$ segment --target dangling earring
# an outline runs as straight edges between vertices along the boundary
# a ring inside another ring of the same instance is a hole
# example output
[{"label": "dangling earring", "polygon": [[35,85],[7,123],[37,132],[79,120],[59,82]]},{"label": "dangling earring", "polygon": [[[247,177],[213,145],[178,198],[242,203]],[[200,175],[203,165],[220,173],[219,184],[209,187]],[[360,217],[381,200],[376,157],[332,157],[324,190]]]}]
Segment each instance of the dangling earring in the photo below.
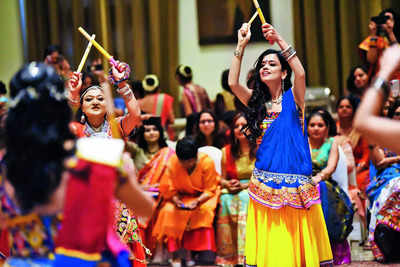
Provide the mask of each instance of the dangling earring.
[{"label": "dangling earring", "polygon": [[283,93],[284,91],[284,79],[282,79],[282,84],[281,87]]},{"label": "dangling earring", "polygon": [[86,120],[85,121],[85,117],[83,113],[81,116],[80,122],[83,124],[84,124]]}]

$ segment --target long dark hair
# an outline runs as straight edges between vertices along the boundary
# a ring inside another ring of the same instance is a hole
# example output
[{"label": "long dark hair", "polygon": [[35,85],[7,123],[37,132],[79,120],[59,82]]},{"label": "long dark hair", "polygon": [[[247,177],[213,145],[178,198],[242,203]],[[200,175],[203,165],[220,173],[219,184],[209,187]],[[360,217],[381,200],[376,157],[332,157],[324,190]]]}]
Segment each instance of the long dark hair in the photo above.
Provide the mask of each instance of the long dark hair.
[{"label": "long dark hair", "polygon": [[259,126],[261,122],[262,122],[266,115],[266,110],[265,103],[271,100],[271,95],[268,86],[264,83],[261,80],[259,73],[260,70],[263,66],[262,62],[263,62],[264,57],[270,54],[275,54],[277,55],[282,67],[282,71],[287,71],[287,75],[284,81],[284,90],[286,91],[290,89],[292,85],[291,81],[291,77],[292,71],[288,63],[282,55],[280,51],[275,50],[271,49],[268,49],[260,55],[255,63],[254,71],[253,75],[250,79],[253,83],[253,92],[247,104],[248,108],[245,114],[248,123],[247,127],[250,131],[248,137],[253,143],[261,135],[262,131]]},{"label": "long dark hair", "polygon": [[74,138],[68,127],[71,117],[71,111],[64,96],[64,85],[62,79],[58,76],[53,68],[42,63],[32,62],[24,67],[15,74],[10,83],[10,94],[12,98],[6,122],[6,147],[7,151],[5,159],[7,178],[15,189],[16,199],[23,212],[27,212],[36,206],[48,203],[51,195],[59,186],[64,168],[63,161],[69,154],[64,148],[64,141]]},{"label": "long dark hair", "polygon": [[148,144],[144,137],[145,127],[145,125],[152,125],[156,126],[157,130],[158,130],[160,135],[159,136],[158,142],[159,146],[160,149],[167,146],[167,144],[164,136],[164,132],[163,128],[161,124],[161,119],[158,117],[151,117],[150,119],[146,120],[143,121],[143,125],[139,128],[138,132],[137,143],[139,147],[148,152]]},{"label": "long dark hair", "polygon": [[[362,65],[357,65],[350,70],[347,80],[347,90],[351,93],[355,94],[359,94],[363,93],[360,89],[356,87],[354,81],[355,81],[355,77],[354,74],[357,69],[361,69],[367,76],[368,74],[368,69],[366,66]],[[366,89],[365,87],[364,89]]]},{"label": "long dark hair", "polygon": [[[230,134],[231,152],[234,159],[238,159],[240,156],[240,145],[235,135],[234,131],[235,127],[235,123],[236,123],[238,119],[242,117],[245,118],[245,114],[242,112],[237,112],[233,119],[231,124],[230,125]],[[256,143],[249,141],[250,151],[250,158],[254,159],[256,156],[257,147]]]},{"label": "long dark hair", "polygon": [[211,133],[213,142],[212,145],[218,148],[222,148],[224,144],[224,140],[219,133],[219,123],[217,118],[214,113],[210,110],[204,110],[199,113],[198,112],[196,123],[196,133],[195,142],[198,147],[205,146],[206,146],[206,139],[205,135],[201,132],[199,127],[201,115],[206,113],[211,115],[212,119],[213,117],[215,127],[213,132]]}]

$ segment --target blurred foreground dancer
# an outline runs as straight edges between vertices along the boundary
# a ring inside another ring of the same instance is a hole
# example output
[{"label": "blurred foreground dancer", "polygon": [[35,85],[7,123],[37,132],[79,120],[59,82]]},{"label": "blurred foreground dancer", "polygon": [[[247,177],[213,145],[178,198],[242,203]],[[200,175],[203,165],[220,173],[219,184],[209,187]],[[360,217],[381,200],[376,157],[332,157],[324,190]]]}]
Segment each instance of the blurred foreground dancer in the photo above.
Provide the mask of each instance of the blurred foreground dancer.
[{"label": "blurred foreground dancer", "polygon": [[[73,264],[81,266],[93,266],[104,259],[116,266],[130,266],[126,249],[112,231],[108,230],[113,222],[111,199],[116,196],[133,208],[136,214],[149,217],[152,212],[152,201],[142,193],[136,182],[136,177],[126,176],[131,166],[124,160],[125,164],[121,164],[123,145],[121,140],[110,140],[106,143],[96,139],[79,140],[77,146],[77,156],[73,157],[67,144],[74,139],[68,128],[72,114],[63,93],[64,89],[63,82],[53,68],[40,63],[33,62],[23,67],[10,82],[10,109],[6,125],[7,137],[6,145],[7,151],[4,162],[4,173],[6,173],[5,194],[7,201],[6,224],[13,241],[11,255],[5,266],[69,266]],[[66,201],[63,221],[60,232],[60,215],[63,210]],[[55,243],[60,246],[54,262]],[[97,153],[100,149],[108,151],[108,153]],[[78,185],[75,191],[71,190],[73,184]]]}]

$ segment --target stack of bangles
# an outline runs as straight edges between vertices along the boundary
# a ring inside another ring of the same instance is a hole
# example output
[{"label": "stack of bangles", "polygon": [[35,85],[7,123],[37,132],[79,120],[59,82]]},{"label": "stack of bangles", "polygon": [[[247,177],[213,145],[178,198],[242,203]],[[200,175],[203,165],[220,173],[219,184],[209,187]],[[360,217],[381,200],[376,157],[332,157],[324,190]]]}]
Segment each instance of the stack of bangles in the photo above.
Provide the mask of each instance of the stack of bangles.
[{"label": "stack of bangles", "polygon": [[133,93],[129,86],[127,85],[121,88],[117,88],[116,91],[120,94],[123,99],[128,98],[128,99],[132,98]]},{"label": "stack of bangles", "polygon": [[296,51],[290,44],[286,49],[281,52],[282,56],[284,57],[286,61],[289,61],[292,57],[296,55]]}]

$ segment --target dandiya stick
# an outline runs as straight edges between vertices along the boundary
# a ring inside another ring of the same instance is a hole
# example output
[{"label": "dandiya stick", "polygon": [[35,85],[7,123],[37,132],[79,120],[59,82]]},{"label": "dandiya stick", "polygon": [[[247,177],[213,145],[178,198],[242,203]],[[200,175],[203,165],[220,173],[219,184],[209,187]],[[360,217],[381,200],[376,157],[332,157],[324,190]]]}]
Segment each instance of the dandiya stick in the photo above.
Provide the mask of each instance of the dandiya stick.
[{"label": "dandiya stick", "polygon": [[262,23],[263,24],[267,23],[266,22],[266,21],[261,9],[257,0],[253,0],[254,5],[257,10],[259,16]]},{"label": "dandiya stick", "polygon": [[[262,24],[265,24],[266,22],[265,18],[263,14],[259,4],[258,1],[259,0],[253,0],[254,5],[257,11]],[[273,41],[269,41],[269,42],[272,46],[273,42]]]},{"label": "dandiya stick", "polygon": [[252,17],[249,21],[248,23],[250,27],[252,23],[258,15],[258,14],[257,10]]},{"label": "dandiya stick", "polygon": [[78,29],[86,39],[88,39],[99,51],[107,60],[109,60],[112,65],[117,68],[118,65],[114,58],[96,41],[91,39],[90,35],[81,27],[78,28]]},{"label": "dandiya stick", "polygon": [[[92,46],[92,42],[90,41],[89,42],[84,53],[77,70],[77,72],[81,72],[86,61]],[[90,39],[91,40],[94,40],[95,38],[95,34],[93,34]]]}]

